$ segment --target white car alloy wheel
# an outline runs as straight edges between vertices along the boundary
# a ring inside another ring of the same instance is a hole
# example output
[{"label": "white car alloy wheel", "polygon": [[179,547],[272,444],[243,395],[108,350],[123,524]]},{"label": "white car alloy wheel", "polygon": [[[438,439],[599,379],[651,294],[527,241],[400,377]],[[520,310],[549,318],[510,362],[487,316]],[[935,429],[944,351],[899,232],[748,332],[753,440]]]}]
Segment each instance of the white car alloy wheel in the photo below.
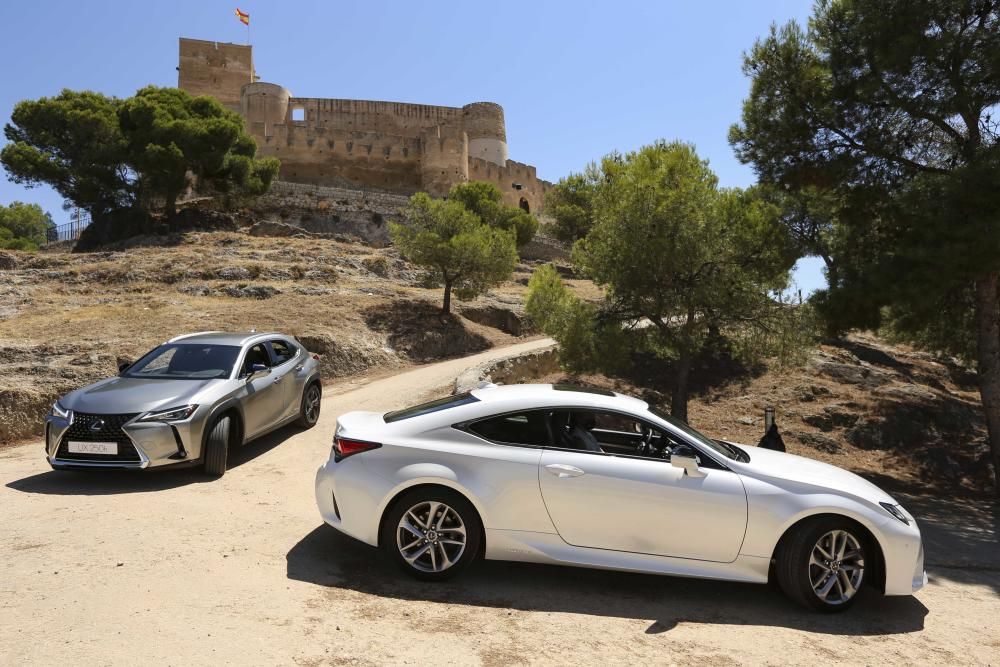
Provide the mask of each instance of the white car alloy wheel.
[{"label": "white car alloy wheel", "polygon": [[833,530],[821,536],[813,548],[809,563],[809,575],[813,590],[820,600],[829,605],[841,605],[851,600],[858,591],[864,576],[864,552],[858,540],[850,533],[845,530]]},{"label": "white car alloy wheel", "polygon": [[409,508],[400,519],[396,531],[396,545],[403,560],[416,570],[427,573],[440,573],[449,569],[459,562],[466,549],[467,535],[465,524],[457,511],[444,503],[435,501],[423,501]]}]

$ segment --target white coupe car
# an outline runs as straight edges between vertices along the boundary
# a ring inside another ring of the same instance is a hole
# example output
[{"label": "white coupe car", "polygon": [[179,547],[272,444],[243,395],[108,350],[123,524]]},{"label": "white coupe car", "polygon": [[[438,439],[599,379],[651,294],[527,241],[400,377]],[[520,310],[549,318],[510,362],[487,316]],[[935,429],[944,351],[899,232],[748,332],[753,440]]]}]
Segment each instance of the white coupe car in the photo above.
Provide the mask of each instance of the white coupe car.
[{"label": "white coupe car", "polygon": [[407,572],[421,579],[440,580],[454,576],[481,555],[488,559],[534,562],[763,583],[773,576],[791,599],[821,611],[839,611],[851,605],[863,585],[891,595],[911,595],[925,584],[921,535],[913,517],[885,492],[850,472],[807,458],[713,440],[638,399],[604,391],[565,385],[490,386],[391,413],[351,412],[338,419],[331,458],[318,470],[315,495],[324,521],[348,535],[379,548]]}]

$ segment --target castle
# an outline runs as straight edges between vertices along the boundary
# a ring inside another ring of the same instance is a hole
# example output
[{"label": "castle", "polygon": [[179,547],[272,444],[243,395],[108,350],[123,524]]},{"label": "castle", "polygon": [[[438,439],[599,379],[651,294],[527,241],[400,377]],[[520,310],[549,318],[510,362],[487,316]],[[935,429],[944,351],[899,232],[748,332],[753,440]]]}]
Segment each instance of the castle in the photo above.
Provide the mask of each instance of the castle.
[{"label": "castle", "polygon": [[407,195],[420,191],[443,197],[454,184],[471,180],[492,182],[501,189],[505,203],[536,212],[542,208],[544,195],[552,184],[537,178],[535,167],[509,160],[503,108],[492,102],[476,102],[460,108],[393,102],[295,97],[281,85],[259,81],[254,69],[251,46],[183,38],[179,39],[178,87],[194,95],[209,95],[243,116],[248,130],[257,142],[259,155],[279,158],[281,165],[279,180],[297,183],[376,190]]}]

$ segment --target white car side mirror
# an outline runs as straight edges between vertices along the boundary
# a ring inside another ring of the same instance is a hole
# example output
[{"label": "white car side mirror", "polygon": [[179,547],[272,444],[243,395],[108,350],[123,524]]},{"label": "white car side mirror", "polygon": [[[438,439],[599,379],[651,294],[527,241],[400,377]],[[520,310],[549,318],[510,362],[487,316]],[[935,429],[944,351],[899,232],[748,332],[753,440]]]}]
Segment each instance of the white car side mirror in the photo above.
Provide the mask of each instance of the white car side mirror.
[{"label": "white car side mirror", "polygon": [[672,454],[670,460],[671,464],[675,467],[683,469],[688,476],[695,478],[705,477],[706,473],[700,469],[699,464],[700,462],[696,454],[690,449],[685,447]]}]

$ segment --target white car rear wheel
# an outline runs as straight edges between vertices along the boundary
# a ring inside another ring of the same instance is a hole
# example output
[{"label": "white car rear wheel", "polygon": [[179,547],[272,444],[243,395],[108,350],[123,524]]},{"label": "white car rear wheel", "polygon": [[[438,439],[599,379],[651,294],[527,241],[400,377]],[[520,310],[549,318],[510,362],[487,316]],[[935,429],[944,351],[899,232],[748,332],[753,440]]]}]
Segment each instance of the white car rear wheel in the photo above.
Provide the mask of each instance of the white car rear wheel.
[{"label": "white car rear wheel", "polygon": [[457,492],[438,488],[418,488],[403,495],[396,501],[383,522],[380,544],[385,554],[411,576],[426,580],[442,580],[450,578],[462,571],[477,556],[481,540],[481,528],[478,516],[471,504]]}]

